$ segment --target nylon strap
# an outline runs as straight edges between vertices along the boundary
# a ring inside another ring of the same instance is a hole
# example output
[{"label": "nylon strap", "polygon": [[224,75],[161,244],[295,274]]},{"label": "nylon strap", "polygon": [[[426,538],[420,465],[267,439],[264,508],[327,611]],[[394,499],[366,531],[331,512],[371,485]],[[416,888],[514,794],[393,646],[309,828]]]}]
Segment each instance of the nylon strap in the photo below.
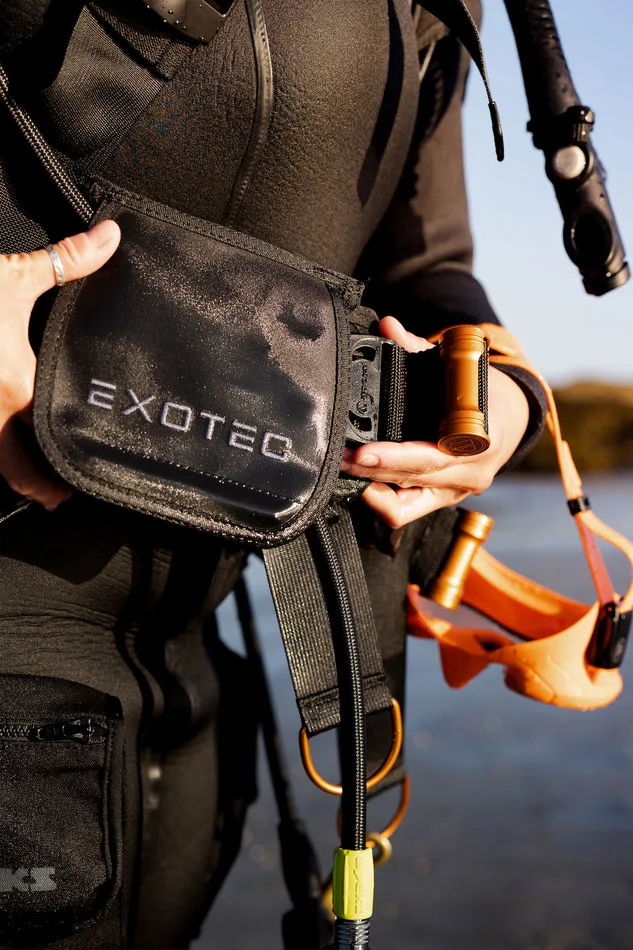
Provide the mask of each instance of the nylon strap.
[{"label": "nylon strap", "polygon": [[[548,405],[547,424],[553,438],[565,494],[568,501],[573,502],[586,496],[568,444],[563,438],[553,393],[550,386],[541,374],[525,357],[519,344],[505,328],[490,324],[481,324],[489,339],[491,350],[490,360],[491,364],[518,366],[530,373],[539,381],[545,393]],[[627,612],[633,609],[633,579],[623,598],[619,601],[604,561],[597,547],[596,538],[600,538],[620,550],[627,558],[633,570],[633,543],[599,519],[590,508],[580,507],[573,515],[600,604],[605,605],[618,601],[621,612]]]},{"label": "nylon strap", "polygon": [[[50,112],[63,121],[67,136],[75,136],[77,150],[85,151],[88,143],[95,143],[91,155],[77,164],[85,171],[98,171],[103,153],[97,143],[106,141],[105,154],[118,144],[163,85],[172,79],[177,71],[187,60],[197,45],[185,36],[166,29],[156,15],[141,4],[133,4],[125,0],[91,0],[79,14],[60,72],[70,74],[80,82],[92,63],[106,64],[102,78],[95,86],[95,96],[99,106],[90,115],[78,115],[76,102],[59,91],[59,84],[55,82],[42,94]],[[46,155],[49,168],[64,162],[48,146],[27,113],[16,106],[17,111],[40,141],[35,163],[30,154],[2,156],[0,160],[0,208],[3,225],[0,235],[0,252],[32,251],[62,236],[56,228],[67,228],[64,204],[38,164]],[[0,71],[0,84],[9,112],[11,106],[6,73]],[[21,151],[24,140],[23,128],[18,128],[17,148]],[[28,174],[32,162],[35,170],[34,177]],[[115,41],[109,40],[107,34],[114,35]],[[2,115],[0,123],[7,121]]]},{"label": "nylon strap", "polygon": [[418,4],[428,13],[434,16],[454,33],[468,52],[478,69],[483,80],[487,95],[497,157],[498,161],[503,161],[504,155],[504,142],[500,118],[497,106],[492,94],[481,38],[476,24],[469,10],[465,0],[413,0]]},{"label": "nylon strap", "polygon": [[[405,632],[394,629],[393,619],[402,608],[411,567],[413,580],[424,590],[436,577],[451,545],[459,513],[451,508],[436,512],[406,529],[396,553],[380,556],[375,547],[363,553],[362,562],[355,530],[347,508],[337,507],[338,521],[332,528],[346,574],[358,629],[367,714],[390,709],[392,692],[386,681],[381,650],[385,653],[394,695],[404,705]],[[327,607],[310,547],[305,535],[288,544],[263,552],[264,559],[301,717],[309,735],[315,735],[339,724],[338,680]],[[368,750],[370,759],[378,765],[388,746],[390,717],[369,719]],[[379,642],[372,609],[372,602],[381,631]],[[366,571],[372,586],[371,598],[367,585]],[[367,541],[361,524],[359,530],[362,541]],[[407,561],[400,583],[396,578]],[[394,584],[403,590],[393,590]],[[374,542],[383,543],[375,536]]]},{"label": "nylon strap", "polygon": [[[294,541],[277,548],[264,550],[264,560],[287,656],[300,714],[308,735],[312,736],[337,726],[340,721],[337,671],[327,606],[313,557],[306,536],[302,536]],[[361,665],[364,683],[365,705],[367,714],[391,708],[392,700],[386,681],[364,573],[350,515],[346,508],[336,508],[337,520],[331,527],[340,554],[348,585],[358,631]]]},{"label": "nylon strap", "polygon": [[185,35],[165,26],[157,15],[142,4],[131,0],[90,0],[88,6],[96,16],[122,39],[127,46],[162,78],[166,80],[171,80],[184,61],[199,44],[186,37]]}]

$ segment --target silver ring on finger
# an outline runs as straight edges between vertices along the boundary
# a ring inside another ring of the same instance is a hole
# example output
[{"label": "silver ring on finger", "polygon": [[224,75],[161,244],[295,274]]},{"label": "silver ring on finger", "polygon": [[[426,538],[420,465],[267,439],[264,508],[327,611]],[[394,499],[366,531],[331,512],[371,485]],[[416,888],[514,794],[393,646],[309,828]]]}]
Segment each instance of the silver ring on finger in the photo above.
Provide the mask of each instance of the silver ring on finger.
[{"label": "silver ring on finger", "polygon": [[66,278],[64,268],[60,257],[55,246],[54,245],[50,245],[45,248],[50,257],[55,276],[56,284],[59,287],[65,286]]}]

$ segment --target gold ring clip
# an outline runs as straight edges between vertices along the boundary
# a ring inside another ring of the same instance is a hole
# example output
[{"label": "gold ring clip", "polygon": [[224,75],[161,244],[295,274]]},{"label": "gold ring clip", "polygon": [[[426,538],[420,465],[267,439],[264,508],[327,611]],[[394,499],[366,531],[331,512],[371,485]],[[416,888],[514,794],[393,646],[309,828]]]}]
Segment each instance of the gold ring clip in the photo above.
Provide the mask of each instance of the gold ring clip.
[{"label": "gold ring clip", "polygon": [[[390,751],[384,763],[367,781],[367,791],[376,787],[389,772],[395,763],[401,751],[403,738],[402,717],[400,706],[396,699],[392,699],[392,708],[393,738]],[[312,759],[310,748],[310,741],[304,726],[302,727],[299,736],[300,754],[307,775],[318,788],[332,795],[342,795],[342,786],[328,782],[317,771]]]}]

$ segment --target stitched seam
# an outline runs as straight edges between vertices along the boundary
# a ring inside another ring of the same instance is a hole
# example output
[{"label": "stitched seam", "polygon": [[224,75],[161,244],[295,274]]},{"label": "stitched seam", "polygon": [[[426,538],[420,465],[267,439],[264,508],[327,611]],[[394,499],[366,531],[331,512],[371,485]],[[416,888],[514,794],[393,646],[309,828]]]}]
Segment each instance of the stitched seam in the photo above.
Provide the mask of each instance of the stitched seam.
[{"label": "stitched seam", "polygon": [[[122,447],[103,438],[95,439],[98,444],[102,444],[131,457],[138,457],[203,476],[214,480],[222,484],[231,485],[262,494],[281,501],[291,502],[295,499],[251,486],[225,477],[215,475],[193,467],[180,464],[150,453],[136,451]],[[68,462],[71,461],[60,446],[60,450]]]},{"label": "stitched seam", "polygon": [[[202,519],[206,525],[230,528],[225,534],[247,541],[269,544],[280,540],[299,525],[307,524],[307,512],[316,512],[323,503],[323,483],[329,480],[337,455],[332,442],[332,435],[340,402],[340,390],[338,380],[333,405],[329,449],[314,490],[295,517],[281,529],[268,531],[245,525],[236,526],[233,520],[216,513]],[[45,442],[50,442],[65,461],[71,471],[84,482],[102,485],[110,495],[123,493],[112,482],[96,474],[87,475],[71,461],[53,436],[51,392],[63,339],[76,299],[83,284],[83,279],[66,289],[67,296],[60,307],[61,313],[58,321],[49,320],[52,353],[44,370],[41,362],[42,377],[48,382],[44,414],[46,426]],[[324,268],[306,263],[306,267],[287,259],[288,255],[282,253],[280,262],[299,272],[324,276],[324,281],[329,288],[338,327],[337,356],[337,377],[341,376],[340,361],[341,335],[346,318],[341,318],[339,308],[343,310],[355,309],[349,298],[359,293],[361,285],[353,279],[330,273]],[[130,195],[106,182],[110,189],[97,214],[98,221],[107,218],[112,206],[119,211],[126,206],[114,200],[119,195],[127,201],[131,210],[138,210],[157,220],[173,224],[169,215],[161,216],[136,196]],[[121,507],[156,515],[156,507],[149,507],[147,496],[135,488],[126,488],[125,493],[136,500],[136,504],[130,504],[118,496],[117,502]],[[212,237],[220,243],[245,249],[262,258],[270,259],[249,242],[230,241],[198,226],[194,223],[191,227],[192,232]],[[199,527],[201,522],[199,507],[172,501],[171,507],[179,514],[193,516]],[[160,502],[161,517],[169,522],[181,525],[182,520],[170,515],[166,505]],[[81,488],[85,493],[99,498],[98,492],[85,485]],[[345,291],[344,299],[336,299],[332,289]],[[188,224],[181,223],[176,225],[186,231]],[[46,332],[42,347],[42,354],[46,347]]]},{"label": "stitched seam", "polygon": [[235,226],[241,214],[246,193],[252,181],[268,137],[274,102],[274,78],[270,48],[264,15],[259,0],[246,0],[246,7],[251,33],[256,72],[256,100],[251,135],[234,183],[224,222],[228,226]]},{"label": "stitched seam", "polygon": [[[322,280],[329,286],[344,293],[360,294],[361,284],[352,278],[337,274],[320,265],[298,258],[283,250],[272,245],[264,245],[274,254],[266,253],[259,245],[265,243],[235,230],[230,236],[217,233],[216,228],[231,230],[222,225],[208,227],[183,213],[168,214],[172,210],[166,207],[159,209],[153,204],[145,202],[141,197],[118,188],[111,183],[97,177],[94,180],[102,185],[107,193],[102,211],[114,203],[118,211],[129,209],[139,212],[156,220],[202,236],[211,238],[225,245],[247,251],[267,261],[283,264],[293,270]],[[347,309],[356,309],[356,304],[352,305],[344,298],[343,303]],[[109,198],[118,200],[113,202]]]}]

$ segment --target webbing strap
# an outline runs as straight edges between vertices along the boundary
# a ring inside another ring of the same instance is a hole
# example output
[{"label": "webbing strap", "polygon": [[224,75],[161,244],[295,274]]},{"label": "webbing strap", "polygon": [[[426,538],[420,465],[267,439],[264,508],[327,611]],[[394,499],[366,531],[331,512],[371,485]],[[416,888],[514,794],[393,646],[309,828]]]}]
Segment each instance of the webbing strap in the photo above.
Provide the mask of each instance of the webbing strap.
[{"label": "webbing strap", "polygon": [[[281,630],[300,713],[308,735],[314,735],[337,726],[340,720],[337,670],[327,606],[313,556],[306,535],[280,547],[264,551],[264,560]],[[331,527],[340,554],[348,585],[358,631],[361,665],[363,677],[366,713],[370,713],[391,708],[392,700],[386,681],[364,573],[350,515],[346,508],[337,508],[338,519]]]},{"label": "webbing strap", "polygon": [[499,112],[491,90],[486,63],[480,36],[477,26],[469,10],[465,0],[414,0],[419,4],[429,13],[455,33],[458,38],[468,52],[478,69],[483,80],[487,95],[497,157],[499,161],[503,161],[504,155],[504,141]]},{"label": "webbing strap", "polygon": [[170,28],[166,29],[164,24],[155,13],[140,3],[134,3],[129,0],[90,0],[88,6],[100,20],[114,31],[145,64],[149,66],[165,80],[171,80],[183,62],[199,44]]}]

